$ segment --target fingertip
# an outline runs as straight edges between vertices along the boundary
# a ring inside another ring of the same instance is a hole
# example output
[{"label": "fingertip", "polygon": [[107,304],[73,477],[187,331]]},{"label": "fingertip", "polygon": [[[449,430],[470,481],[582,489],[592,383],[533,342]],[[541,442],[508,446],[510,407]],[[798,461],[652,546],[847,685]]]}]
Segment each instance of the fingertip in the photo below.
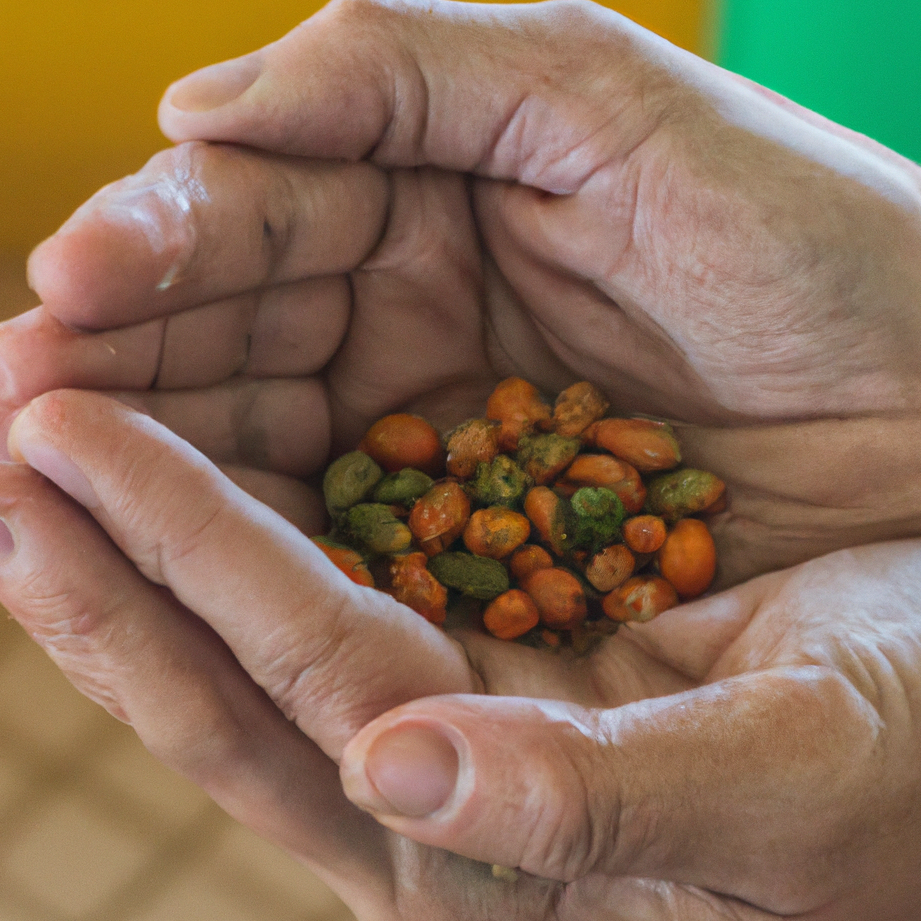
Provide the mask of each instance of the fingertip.
[{"label": "fingertip", "polygon": [[260,76],[262,68],[260,56],[254,54],[216,64],[202,69],[176,82],[168,89],[165,99],[171,107],[190,113],[207,112],[233,102],[246,92]]},{"label": "fingertip", "polygon": [[[64,407],[54,405],[54,394],[49,394],[32,401],[17,413],[11,424],[7,440],[7,447],[12,460],[26,464],[44,476],[85,507],[91,509],[99,507],[100,502],[87,476],[70,457],[47,437],[47,430],[50,425],[55,430],[55,412],[60,413]],[[36,418],[41,412],[41,407],[35,407],[41,402],[50,413],[46,419]]]},{"label": "fingertip", "polygon": [[[239,100],[257,81],[262,73],[262,55],[257,52],[201,69],[175,82],[167,89],[159,105],[158,118],[161,129],[165,135],[175,142],[197,139],[218,139],[208,129],[214,129],[214,119],[209,117],[216,110],[223,110]],[[221,112],[224,117],[229,113]]]},{"label": "fingertip", "polygon": [[42,405],[49,402],[54,403],[57,392],[52,391],[33,398],[11,414],[7,421],[7,432],[5,442],[5,447],[11,461],[17,464],[28,464],[23,448],[35,437],[36,430],[40,430],[43,423],[39,420],[36,425],[36,414],[41,413]]},{"label": "fingertip", "polygon": [[380,816],[397,816],[412,819],[423,819],[439,811],[449,803],[458,785],[461,763],[455,732],[449,725],[411,720],[401,722],[365,736],[358,744],[347,747],[344,753],[341,774],[345,791],[350,800],[361,808]]},{"label": "fingertip", "polygon": [[7,424],[8,426],[7,435],[3,442],[7,458],[12,461],[20,464],[25,463],[19,444],[19,433],[17,423],[20,422],[25,407],[18,410],[9,417]]},{"label": "fingertip", "polygon": [[30,254],[27,264],[29,283],[47,310],[65,325],[85,329],[104,328],[114,323],[120,325],[147,317],[142,314],[134,316],[130,306],[138,302],[138,292],[154,293],[176,257],[175,253],[179,246],[170,245],[155,253],[151,246],[149,228],[129,219],[121,220],[103,207],[89,209],[93,200],[81,209],[54,235],[43,242]]},{"label": "fingertip", "polygon": [[43,241],[34,248],[27,258],[26,269],[27,282],[31,290],[35,292],[43,302],[61,300],[60,295],[66,287],[65,274],[66,264],[61,258],[58,236],[59,232]]},{"label": "fingertip", "polygon": [[[616,827],[605,795],[611,766],[596,764],[603,748],[586,728],[581,708],[554,701],[467,695],[444,695],[416,700],[383,715],[359,731],[344,750],[341,765],[342,784],[348,798],[388,828],[420,843],[442,848],[484,863],[518,868],[538,876],[563,881],[573,880],[602,864],[613,843],[597,830]],[[572,793],[592,786],[592,809],[585,798]]]}]

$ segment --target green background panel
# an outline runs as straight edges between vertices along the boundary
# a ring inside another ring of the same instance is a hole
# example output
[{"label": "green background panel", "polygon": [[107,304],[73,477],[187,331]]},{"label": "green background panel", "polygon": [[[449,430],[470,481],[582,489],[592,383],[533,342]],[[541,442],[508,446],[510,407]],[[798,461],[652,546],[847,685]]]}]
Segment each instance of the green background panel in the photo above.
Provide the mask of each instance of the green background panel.
[{"label": "green background panel", "polygon": [[871,136],[917,161],[921,161],[921,1],[910,0],[722,0],[717,18],[717,62],[760,83],[840,123]]}]

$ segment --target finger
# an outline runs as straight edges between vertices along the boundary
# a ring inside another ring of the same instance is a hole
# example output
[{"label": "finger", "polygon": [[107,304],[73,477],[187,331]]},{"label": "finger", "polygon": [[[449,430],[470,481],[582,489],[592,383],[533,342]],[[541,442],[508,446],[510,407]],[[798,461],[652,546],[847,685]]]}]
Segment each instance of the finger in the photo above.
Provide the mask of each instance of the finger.
[{"label": "finger", "polygon": [[360,879],[374,874],[380,842],[373,829],[344,798],[334,764],[283,715],[242,669],[215,633],[187,611],[169,593],[147,581],[116,548],[87,513],[35,472],[21,465],[0,464],[0,514],[7,530],[0,567],[0,599],[79,689],[119,718],[130,723],[148,748],[166,764],[203,786],[228,813],[315,865],[338,875],[346,865]]},{"label": "finger", "polygon": [[866,702],[827,669],[778,669],[689,692],[605,711],[592,711],[565,704],[513,698],[453,697],[415,701],[383,716],[360,731],[344,752],[341,770],[347,795],[389,828],[427,844],[550,879],[571,882],[595,875],[648,877],[714,891],[781,914],[805,913],[826,903],[852,867],[827,865],[828,853],[842,853],[861,819],[857,812],[841,817],[840,803],[869,805],[865,778],[852,768],[875,749],[878,725]]},{"label": "finger", "polygon": [[332,278],[311,280],[231,300],[252,302],[252,306],[222,302],[139,325],[95,334],[68,329],[41,307],[0,325],[0,430],[5,454],[5,435],[14,414],[34,396],[64,387],[115,391],[121,400],[154,415],[215,460],[225,463],[249,464],[296,475],[311,474],[324,459],[329,443],[329,416],[324,389],[317,380],[306,377],[322,366],[336,349],[341,332],[340,321],[328,309],[313,315],[312,310],[340,301],[342,319],[347,313],[342,288]]},{"label": "finger", "polygon": [[58,321],[39,310],[0,328],[0,349],[4,389],[0,399],[0,430],[5,435],[16,413],[32,398],[50,390],[68,387],[113,389],[119,400],[154,416],[217,462],[256,467],[280,473],[305,476],[314,473],[327,457],[330,444],[330,419],[325,387],[317,378],[262,380],[244,375],[215,386],[189,390],[133,390],[146,387],[153,368],[149,358],[162,334],[150,328],[152,324],[98,334],[81,334],[63,328]]},{"label": "finger", "polygon": [[242,465],[294,476],[308,476],[317,472],[328,457],[330,445],[330,417],[325,385],[317,378],[286,380],[257,380],[241,377],[204,390],[158,391],[113,394],[122,402],[148,414],[200,450],[216,463]]},{"label": "finger", "polygon": [[[171,86],[160,108],[161,127],[171,139],[228,140],[300,155],[358,159],[368,156],[383,164],[409,166],[427,164],[521,182],[552,192],[572,191],[605,159],[629,151],[648,135],[667,100],[660,92],[667,83],[660,56],[672,67],[688,54],[671,49],[621,16],[591,5],[481,7],[474,4],[440,3],[417,5],[353,2],[331,4],[280,41],[254,54],[201,71]],[[604,62],[586,74],[586,61]]]},{"label": "finger", "polygon": [[41,306],[0,324],[0,433],[3,437],[3,455],[5,455],[5,438],[13,415],[32,398],[47,391],[64,387],[115,389],[145,389],[155,381],[162,342],[162,321],[153,321],[130,328],[110,330],[97,334],[80,333],[66,327]]},{"label": "finger", "polygon": [[385,221],[389,193],[386,176],[373,166],[277,157],[235,147],[191,144],[157,154],[139,173],[105,188],[79,209],[63,227],[34,251],[29,260],[30,283],[49,310],[69,325],[95,328],[126,325],[240,293],[317,275],[334,275],[354,269],[375,247]]},{"label": "finger", "polygon": [[312,536],[323,534],[328,527],[328,517],[321,491],[296,478],[247,467],[219,464],[220,471],[236,485],[258,501],[279,514],[305,534]]},{"label": "finger", "polygon": [[[160,106],[161,128],[175,142],[196,139],[236,142],[290,154],[372,159],[385,165],[433,165],[521,183],[551,193],[573,193],[603,165],[618,163],[640,148],[658,129],[679,126],[685,113],[699,120],[720,119],[786,145],[792,142],[824,164],[849,153],[851,160],[874,165],[878,181],[895,196],[910,202],[917,193],[917,179],[910,187],[904,177],[904,161],[891,159],[886,171],[879,153],[840,131],[834,132],[768,93],[668,43],[612,11],[593,4],[489,5],[438,2],[414,5],[354,0],[332,3],[282,39],[248,56],[209,67],[179,81],[168,90]],[[629,203],[635,191],[634,175],[622,199]]]},{"label": "finger", "polygon": [[211,386],[237,374],[258,378],[281,377],[305,377],[322,369],[339,347],[348,324],[351,301],[350,285],[344,276],[321,276],[258,289],[172,314],[163,319],[163,333],[156,375],[152,383],[157,389],[185,389]]},{"label": "finger", "polygon": [[169,587],[181,603],[200,616],[223,637],[239,661],[284,712],[333,757],[362,724],[393,706],[424,694],[476,690],[469,664],[456,642],[384,593],[354,584],[334,567],[320,550],[297,529],[234,486],[194,449],[152,420],[98,394],[60,390],[36,399],[18,415],[10,434],[10,450],[87,506],[111,537],[150,580]]},{"label": "finger", "polygon": [[307,376],[321,370],[340,345],[349,317],[350,293],[345,277],[323,276],[251,291],[144,323],[92,333],[69,328],[42,306],[0,324],[0,364],[3,387],[0,402],[11,410],[20,408],[30,399],[52,389],[71,388],[109,390],[184,389],[211,386],[239,373],[258,378]]}]

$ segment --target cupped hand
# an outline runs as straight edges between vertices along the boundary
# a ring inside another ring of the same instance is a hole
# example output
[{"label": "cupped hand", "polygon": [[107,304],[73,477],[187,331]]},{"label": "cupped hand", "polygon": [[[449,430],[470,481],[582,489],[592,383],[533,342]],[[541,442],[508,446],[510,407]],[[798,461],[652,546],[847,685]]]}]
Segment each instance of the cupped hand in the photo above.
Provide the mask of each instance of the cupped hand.
[{"label": "cupped hand", "polygon": [[502,376],[520,374],[553,393],[576,379],[590,379],[610,393],[616,412],[661,414],[681,424],[688,462],[714,470],[730,483],[731,509],[715,523],[724,585],[845,546],[921,531],[919,304],[921,297],[921,173],[913,163],[667,44],[606,9],[578,3],[503,6],[335,2],[273,46],[179,81],[160,108],[164,131],[181,145],[154,158],[139,174],[103,190],[31,256],[31,279],[45,306],[2,330],[6,416],[37,394],[60,386],[114,390],[197,445],[240,483],[306,528],[320,527],[316,498],[302,484],[334,452],[352,447],[372,419],[397,408],[420,412],[446,426],[481,412],[485,395]]},{"label": "cupped hand", "polygon": [[1,514],[12,534],[0,567],[0,598],[81,689],[133,726],[153,753],[206,788],[229,812],[303,859],[334,886],[362,919],[609,919],[639,921],[796,918],[805,921],[911,921],[921,895],[921,616],[921,541],[892,542],[831,555],[667,612],[651,623],[622,629],[585,658],[555,655],[468,632],[450,637],[380,592],[352,584],[292,525],[234,485],[196,450],[148,417],[100,395],[63,390],[36,399],[18,416],[10,436],[11,455],[30,464],[0,467]]}]

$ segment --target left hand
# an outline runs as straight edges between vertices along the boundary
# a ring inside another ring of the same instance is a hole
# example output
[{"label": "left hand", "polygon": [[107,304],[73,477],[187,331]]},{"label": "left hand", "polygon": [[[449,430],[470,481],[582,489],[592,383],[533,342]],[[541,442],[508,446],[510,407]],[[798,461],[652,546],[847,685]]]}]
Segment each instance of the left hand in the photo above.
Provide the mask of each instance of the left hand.
[{"label": "left hand", "polygon": [[[332,4],[281,40],[245,58],[190,77],[169,91],[160,112],[165,132],[181,145],[156,157],[137,174],[100,192],[31,257],[31,277],[46,306],[0,329],[0,424],[35,395],[63,386],[108,390],[150,413],[217,461],[237,482],[308,530],[321,527],[317,496],[302,484],[337,451],[352,448],[372,420],[395,409],[419,412],[444,427],[481,413],[485,396],[500,378],[517,373],[552,393],[579,379],[591,379],[612,398],[616,412],[667,415],[681,423],[687,459],[725,478],[732,507],[714,522],[723,586],[846,546],[921,534],[921,399],[919,302],[921,276],[921,171],[916,164],[659,40],[611,11],[589,4],[462,4],[349,0]],[[239,97],[209,110],[177,103],[228,76]]]},{"label": "left hand", "polygon": [[[10,448],[82,503],[83,509],[31,470],[11,465],[0,470],[3,514],[16,545],[0,566],[0,598],[82,689],[135,727],[153,753],[201,784],[231,813],[314,866],[363,919],[612,919],[616,921],[761,921],[782,917],[821,921],[912,921],[921,895],[921,541],[894,543],[841,552],[675,609],[649,624],[621,630],[585,659],[556,656],[470,633],[449,637],[383,594],[351,584],[293,527],[230,483],[201,455],[153,421],[97,394],[58,391],[36,399],[18,416]],[[493,879],[488,864],[522,868],[516,882]]]}]

